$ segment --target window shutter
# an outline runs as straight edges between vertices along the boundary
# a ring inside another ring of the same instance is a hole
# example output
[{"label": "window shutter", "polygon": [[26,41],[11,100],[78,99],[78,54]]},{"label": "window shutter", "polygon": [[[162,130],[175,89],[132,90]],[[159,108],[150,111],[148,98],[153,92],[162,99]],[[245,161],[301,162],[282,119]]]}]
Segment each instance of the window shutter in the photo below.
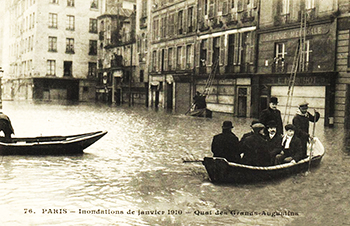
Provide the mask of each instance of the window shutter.
[{"label": "window shutter", "polygon": [[193,53],[197,56],[197,58],[194,58],[196,61],[194,65],[198,68],[200,65],[200,56],[201,46],[201,42],[204,40],[199,40],[201,41],[196,42],[195,46],[196,45],[195,51],[197,51]]},{"label": "window shutter", "polygon": [[183,22],[182,30],[183,28],[183,33],[186,34],[188,30],[187,27],[187,20],[188,14],[188,10],[187,7],[184,11],[183,9],[183,17],[182,24]]},{"label": "window shutter", "polygon": [[251,33],[251,56],[250,63],[253,64],[254,64],[255,54],[255,37],[256,33],[253,31]]},{"label": "window shutter", "polygon": [[226,61],[225,57],[226,55],[226,51],[227,47],[225,46],[226,36],[224,35],[222,36],[221,37],[220,53],[220,65],[224,65],[224,64],[226,65],[227,64]]},{"label": "window shutter", "polygon": [[238,64],[239,60],[239,48],[240,50],[239,43],[239,33],[235,33],[237,34],[234,34],[234,55],[233,64],[236,65]]},{"label": "window shutter", "polygon": [[222,2],[222,13],[223,15],[227,15],[228,13],[228,0],[226,0]]},{"label": "window shutter", "polygon": [[211,66],[212,64],[212,56],[213,42],[213,38],[208,38],[207,55],[207,66]]},{"label": "window shutter", "polygon": [[191,45],[190,54],[190,67],[193,68],[194,66],[194,44]]},{"label": "window shutter", "polygon": [[168,71],[168,50],[166,49],[164,49],[164,71]]},{"label": "window shutter", "polygon": [[181,65],[181,69],[185,69],[186,67],[186,46],[185,44],[182,48],[182,52]]}]

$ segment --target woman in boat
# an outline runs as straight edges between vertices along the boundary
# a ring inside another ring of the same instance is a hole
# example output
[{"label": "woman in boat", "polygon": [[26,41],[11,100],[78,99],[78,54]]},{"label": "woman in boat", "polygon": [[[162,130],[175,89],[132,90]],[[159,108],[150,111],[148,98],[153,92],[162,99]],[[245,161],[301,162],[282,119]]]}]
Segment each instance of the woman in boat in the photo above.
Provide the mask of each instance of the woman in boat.
[{"label": "woman in boat", "polygon": [[300,140],[295,134],[296,127],[291,124],[289,124],[285,126],[286,133],[283,137],[282,142],[282,150],[276,157],[276,162],[275,160],[276,165],[290,162],[295,163],[299,161],[303,158],[302,151],[302,144]]},{"label": "woman in boat", "polygon": [[271,165],[271,161],[270,156],[268,150],[268,144],[266,140],[265,139],[265,132],[264,134],[265,126],[261,123],[257,123],[252,126],[252,128],[254,132],[255,133],[244,140],[241,146],[241,150],[244,154],[242,159],[242,163],[247,165],[258,166],[267,166]]},{"label": "woman in boat", "polygon": [[315,110],[315,115],[313,115],[309,112],[308,111],[308,105],[310,104],[305,101],[299,104],[299,110],[298,108],[297,113],[294,117],[293,120],[293,124],[296,128],[295,132],[297,137],[301,140],[303,153],[303,157],[307,157],[307,143],[309,142],[309,138],[311,138],[309,134],[309,122],[314,122],[314,123],[318,121],[320,117],[320,113]]},{"label": "woman in boat", "polygon": [[226,158],[227,161],[232,162],[236,162],[236,163],[240,162],[241,157],[240,156],[241,152],[239,150],[239,141],[237,136],[231,131],[233,127],[232,122],[230,121],[224,121],[222,127],[222,133],[219,134],[214,136],[213,139],[211,148],[214,157],[221,157]]}]

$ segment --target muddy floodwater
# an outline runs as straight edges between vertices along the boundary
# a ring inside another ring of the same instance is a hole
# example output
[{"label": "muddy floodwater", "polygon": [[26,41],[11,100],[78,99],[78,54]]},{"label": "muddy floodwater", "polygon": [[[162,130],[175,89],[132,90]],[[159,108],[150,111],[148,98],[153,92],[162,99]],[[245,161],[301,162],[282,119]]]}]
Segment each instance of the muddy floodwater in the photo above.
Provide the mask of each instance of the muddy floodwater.
[{"label": "muddy floodwater", "polygon": [[201,163],[183,163],[183,158],[201,159],[205,156],[211,156],[210,147],[213,136],[221,131],[221,125],[223,120],[232,120],[235,126],[233,131],[239,137],[248,132],[251,119],[235,118],[229,115],[214,113],[213,119],[193,118],[182,115],[153,110],[140,106],[129,107],[125,106],[119,107],[94,104],[71,104],[16,102],[3,102],[3,111],[11,118],[16,137],[50,135],[67,135],[107,129],[108,134],[85,150],[85,154],[77,156],[1,156],[0,173],[0,225],[176,225],[345,225],[350,225],[350,172],[350,157],[346,149],[348,132],[341,128],[324,128],[321,120],[316,127],[316,135],[326,147],[326,153],[319,168],[313,170],[308,175],[300,174],[276,181],[245,185],[220,185],[211,183],[204,167]]}]

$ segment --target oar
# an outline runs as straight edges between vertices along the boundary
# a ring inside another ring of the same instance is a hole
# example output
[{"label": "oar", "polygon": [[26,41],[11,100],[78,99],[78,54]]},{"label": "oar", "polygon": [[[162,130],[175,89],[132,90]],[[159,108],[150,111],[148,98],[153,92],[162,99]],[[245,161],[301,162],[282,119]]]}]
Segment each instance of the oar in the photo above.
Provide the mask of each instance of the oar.
[{"label": "oar", "polygon": [[315,132],[316,118],[316,111],[314,108],[314,119],[313,128],[312,137],[310,151],[310,157],[309,161],[308,172],[310,172],[311,165],[312,155],[313,149],[314,139],[313,141]]},{"label": "oar", "polygon": [[202,162],[204,161],[200,159],[196,159],[190,160],[192,159],[186,159],[182,158],[184,164],[185,163],[193,163],[198,162]]}]

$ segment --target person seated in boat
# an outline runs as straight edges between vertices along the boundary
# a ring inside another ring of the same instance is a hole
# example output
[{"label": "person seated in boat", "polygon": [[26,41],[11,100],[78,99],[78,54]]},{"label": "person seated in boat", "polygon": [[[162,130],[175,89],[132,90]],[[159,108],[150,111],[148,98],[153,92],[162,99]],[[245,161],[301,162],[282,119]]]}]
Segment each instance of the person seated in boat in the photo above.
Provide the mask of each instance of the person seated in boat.
[{"label": "person seated in boat", "polygon": [[206,95],[202,95],[201,93],[197,91],[195,96],[193,98],[194,109],[196,110],[201,109],[206,109]]},{"label": "person seated in boat", "polygon": [[265,126],[261,123],[257,123],[252,126],[254,133],[250,136],[246,138],[241,146],[241,150],[243,153],[242,163],[247,165],[258,166],[267,166],[271,165],[271,161],[270,156],[268,150],[268,144],[266,140],[265,139],[265,132],[264,134]]},{"label": "person seated in boat", "polygon": [[241,158],[239,148],[239,142],[238,138],[232,131],[233,126],[231,121],[224,121],[222,127],[222,133],[219,134],[214,136],[212,141],[211,150],[213,152],[213,156],[216,157],[222,157],[226,159],[226,160],[230,162],[234,162],[238,163],[239,162]]},{"label": "person seated in boat", "polygon": [[283,136],[282,141],[282,150],[276,157],[275,165],[280,164],[281,164],[290,162],[295,163],[299,161],[303,158],[302,151],[302,144],[300,140],[295,134],[296,127],[292,124],[289,124],[285,126],[286,134]]},{"label": "person seated in boat", "polygon": [[254,134],[254,132],[252,126],[255,124],[259,123],[259,120],[257,119],[253,119],[250,126],[251,130],[250,132],[243,134],[243,136],[241,138],[240,143],[242,144],[246,138]]},{"label": "person seated in boat", "polygon": [[271,165],[274,165],[275,163],[275,156],[279,153],[281,152],[282,146],[282,135],[278,134],[277,133],[277,125],[274,120],[267,122],[267,129],[268,133],[266,137],[266,139],[268,143],[268,149],[270,156],[271,161]]},{"label": "person seated in boat", "polygon": [[0,110],[0,131],[4,131],[3,132],[5,136],[5,139],[6,141],[11,140],[11,135],[14,134],[14,130],[11,123],[10,118]]},{"label": "person seated in boat", "polygon": [[297,137],[301,140],[303,153],[303,157],[307,157],[307,144],[312,137],[309,133],[309,122],[313,122],[315,123],[319,120],[320,116],[320,113],[315,110],[315,115],[313,115],[309,112],[308,111],[308,105],[310,104],[305,101],[303,101],[303,102],[299,104],[299,107],[296,114],[293,119],[293,124],[296,128],[295,132]]}]

